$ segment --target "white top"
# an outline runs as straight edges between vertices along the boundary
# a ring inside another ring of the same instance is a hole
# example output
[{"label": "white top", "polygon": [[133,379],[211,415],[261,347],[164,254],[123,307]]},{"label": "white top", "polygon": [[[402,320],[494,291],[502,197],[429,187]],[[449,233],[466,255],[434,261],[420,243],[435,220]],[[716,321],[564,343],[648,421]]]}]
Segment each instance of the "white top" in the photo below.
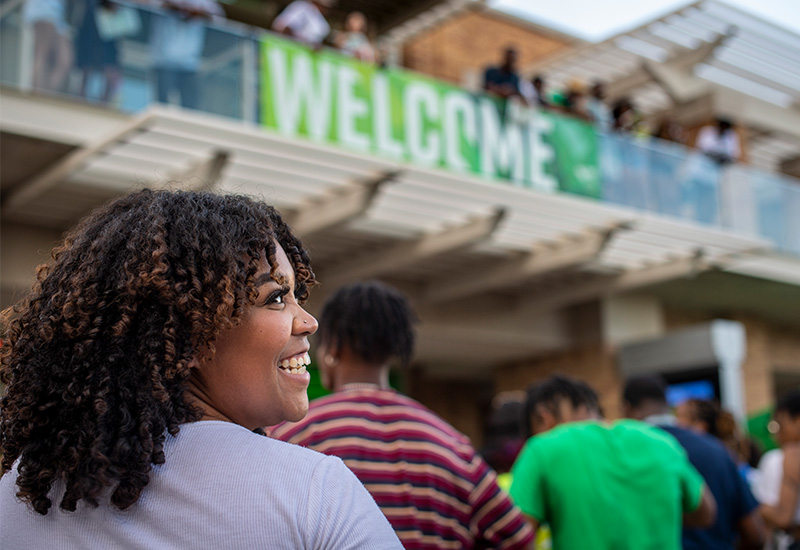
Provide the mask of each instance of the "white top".
[{"label": "white top", "polygon": [[731,129],[727,131],[724,135],[720,135],[717,126],[709,125],[700,129],[697,139],[696,145],[699,150],[705,153],[729,158],[730,160],[735,161],[739,159],[741,155],[741,148],[738,134],[735,130]]},{"label": "white top", "polygon": [[330,31],[330,27],[324,17],[316,6],[310,2],[302,0],[296,0],[286,7],[273,22],[273,29],[280,32],[287,28],[291,30],[295,38],[308,44],[313,45],[321,44]]},{"label": "white top", "polygon": [[58,548],[67,550],[80,548],[177,550],[196,549],[290,549],[403,549],[390,525],[364,487],[340,459],[255,434],[238,425],[213,420],[183,425],[175,438],[168,436],[165,445],[165,464],[153,467],[150,482],[137,503],[124,512],[103,503],[95,509],[81,501],[76,512],[61,512],[57,499],[46,516],[41,516],[16,498],[16,470],[0,478],[0,548],[17,550]]},{"label": "white top", "polygon": [[[223,10],[215,0],[170,0],[170,4],[205,13],[208,18],[196,17],[186,19],[174,12],[169,10],[153,17],[150,44],[151,57],[154,67],[190,71],[197,71],[203,53],[207,25],[221,18],[224,14]],[[166,3],[159,0],[155,0],[155,5],[161,7]]]}]

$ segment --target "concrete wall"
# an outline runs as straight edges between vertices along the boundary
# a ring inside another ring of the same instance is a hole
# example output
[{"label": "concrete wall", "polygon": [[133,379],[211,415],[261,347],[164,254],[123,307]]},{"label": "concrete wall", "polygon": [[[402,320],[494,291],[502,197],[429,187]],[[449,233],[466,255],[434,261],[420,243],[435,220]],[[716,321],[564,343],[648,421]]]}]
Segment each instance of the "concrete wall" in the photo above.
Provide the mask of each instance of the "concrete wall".
[{"label": "concrete wall", "polygon": [[[782,326],[755,316],[743,314],[734,314],[727,317],[743,324],[746,332],[747,348],[743,369],[746,409],[748,413],[754,413],[774,405],[776,397],[775,375],[786,374],[800,376],[800,334],[795,327]],[[700,314],[689,313],[669,309],[665,313],[665,324],[670,331],[694,324],[710,321],[713,317]]]},{"label": "concrete wall", "polygon": [[621,379],[617,369],[613,350],[604,344],[596,343],[527,362],[494,369],[495,392],[524,389],[530,384],[543,379],[552,374],[563,374],[584,380],[598,392],[601,405],[607,417],[616,418],[621,415],[620,398]]},{"label": "concrete wall", "polygon": [[498,63],[506,46],[515,46],[519,54],[519,67],[522,68],[535,61],[570,47],[568,39],[491,11],[468,11],[444,22],[431,30],[409,40],[403,51],[403,64],[408,68],[458,84],[462,84],[479,74],[482,78],[483,71],[487,66]]},{"label": "concrete wall", "polygon": [[28,293],[35,278],[35,274],[37,266],[50,260],[50,253],[53,247],[61,241],[62,233],[58,231],[18,224],[2,223],[0,229],[0,307],[4,309]]}]

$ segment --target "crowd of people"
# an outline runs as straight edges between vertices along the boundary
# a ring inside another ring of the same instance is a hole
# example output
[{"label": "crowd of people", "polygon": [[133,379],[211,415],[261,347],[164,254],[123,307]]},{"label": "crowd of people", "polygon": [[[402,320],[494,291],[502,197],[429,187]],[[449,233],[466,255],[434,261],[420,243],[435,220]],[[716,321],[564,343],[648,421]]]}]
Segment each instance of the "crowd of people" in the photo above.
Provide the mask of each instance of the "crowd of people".
[{"label": "crowd of people", "polygon": [[[136,9],[110,0],[27,0],[24,7],[25,20],[34,27],[33,88],[40,91],[70,91],[68,76],[74,67],[81,75],[76,92],[87,98],[90,79],[95,74],[102,80],[99,102],[112,102],[119,89],[123,74],[119,62],[119,41],[142,33],[142,21]],[[588,88],[576,79],[562,91],[549,91],[545,76],[539,73],[529,80],[519,77],[517,49],[510,47],[505,49],[499,63],[486,68],[483,75],[483,90],[502,99],[514,99],[526,105],[560,113],[593,123],[601,131],[651,136],[689,146],[689,132],[668,115],[654,128],[648,128],[632,101],[624,96],[608,102],[605,83],[596,81]],[[207,23],[224,18],[224,12],[216,0],[140,0],[160,12],[147,30],[155,97],[161,103],[175,102],[186,108],[200,108],[198,73],[204,50]],[[279,13],[272,23],[271,29],[314,48],[330,47],[364,62],[380,63],[380,56],[373,44],[367,19],[362,12],[354,11],[347,15],[340,30],[333,30],[326,16],[335,0],[295,0]],[[694,141],[695,147],[720,164],[735,162],[741,158],[741,147],[738,134],[730,120],[721,119],[700,129]]]},{"label": "crowd of people", "polygon": [[[673,118],[667,115],[653,129],[648,126],[630,98],[624,96],[616,98],[612,103],[608,101],[605,84],[600,81],[593,82],[590,87],[577,80],[571,81],[563,91],[549,91],[545,74],[536,74],[529,81],[520,76],[518,65],[518,52],[510,46],[504,50],[500,63],[485,68],[482,85],[483,90],[505,100],[513,99],[527,106],[555,112],[580,119],[595,125],[600,132],[613,132],[642,137],[653,137],[687,146],[691,145],[688,132]],[[741,148],[739,136],[730,120],[721,118],[699,129],[693,145],[720,166],[741,160]]]},{"label": "crowd of people", "polygon": [[[33,27],[34,46],[32,87],[38,92],[76,93],[85,98],[95,95],[101,103],[113,102],[121,86],[120,42],[147,33],[155,98],[161,103],[177,103],[184,107],[196,109],[200,107],[198,72],[204,53],[208,24],[222,20],[226,14],[217,0],[134,0],[130,1],[158,10],[145,30],[142,14],[134,7],[109,0],[26,0],[24,7],[24,21]],[[377,53],[368,34],[368,22],[363,13],[355,11],[348,14],[340,31],[332,31],[325,15],[333,0],[297,1],[289,4],[274,20],[272,29],[315,48],[325,45],[364,62],[377,62]],[[98,77],[101,83],[99,93],[90,94],[91,77]],[[79,83],[71,83],[69,76],[74,70],[79,74]]]},{"label": "crowd of people", "polygon": [[[4,548],[286,548],[352,549],[529,548],[547,527],[553,549],[760,549],[774,529],[776,550],[797,547],[800,473],[800,390],[789,393],[777,404],[774,423],[780,450],[767,453],[753,472],[740,467],[746,455],[730,419],[712,403],[690,400],[671,413],[663,379],[652,377],[628,379],[620,399],[626,420],[606,420],[596,390],[579,380],[555,374],[530,386],[506,418],[518,427],[497,433],[521,438],[500,477],[464,436],[423,405],[389,387],[389,366],[408,363],[413,355],[415,314],[404,294],[382,282],[360,282],[343,287],[328,298],[318,321],[302,307],[316,281],[307,251],[273,207],[245,197],[204,192],[143,190],[113,201],[85,218],[53,253],[53,263],[39,268],[31,295],[4,313],[0,379],[6,386],[0,405],[0,438],[3,475],[0,481],[0,544]],[[315,353],[323,385],[333,393],[308,403],[310,336],[319,333]]]}]

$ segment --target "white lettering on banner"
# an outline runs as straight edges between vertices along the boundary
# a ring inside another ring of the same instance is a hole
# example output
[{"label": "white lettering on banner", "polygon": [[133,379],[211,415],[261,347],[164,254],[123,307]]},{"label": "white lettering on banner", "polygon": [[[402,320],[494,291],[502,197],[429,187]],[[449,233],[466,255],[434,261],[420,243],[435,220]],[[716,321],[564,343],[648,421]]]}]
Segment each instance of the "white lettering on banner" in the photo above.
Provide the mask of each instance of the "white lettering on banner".
[{"label": "white lettering on banner", "polygon": [[338,136],[342,143],[355,149],[363,151],[368,151],[370,147],[370,136],[362,134],[356,127],[358,119],[369,113],[369,107],[366,100],[355,95],[355,88],[361,77],[358,71],[348,66],[341,65],[338,67],[337,106],[336,118]]},{"label": "white lettering on banner", "polygon": [[406,141],[411,160],[419,164],[430,165],[437,163],[440,157],[441,140],[436,130],[432,129],[425,131],[425,121],[439,123],[439,99],[437,91],[432,87],[423,83],[411,82],[406,86],[403,96],[403,105],[406,116]]},{"label": "white lettering on banner", "polygon": [[279,131],[286,135],[298,135],[303,112],[307,113],[308,136],[317,141],[322,141],[329,137],[330,127],[332,79],[332,65],[324,61],[318,64],[318,81],[314,79],[311,58],[305,53],[293,57],[291,70],[289,70],[286,51],[272,47],[268,52],[268,68],[272,85],[272,96],[274,100],[269,107],[273,110]]},{"label": "white lettering on banner", "polygon": [[558,184],[555,178],[546,172],[545,165],[555,159],[555,153],[552,147],[542,139],[547,134],[553,129],[551,121],[535,112],[528,125],[529,165],[529,180],[534,188],[549,192],[556,192]]},{"label": "white lettering on banner", "polygon": [[[445,160],[448,167],[461,172],[466,172],[470,171],[469,163],[464,157],[461,150],[462,137],[470,144],[475,144],[477,137],[477,124],[474,98],[463,92],[455,91],[446,93],[443,102],[443,130],[445,146]],[[459,125],[459,117],[463,117],[463,125]]]},{"label": "white lettering on banner", "polygon": [[373,119],[374,131],[378,152],[392,158],[399,159],[403,158],[405,152],[403,144],[394,139],[392,135],[391,102],[390,89],[388,79],[381,71],[374,75],[372,82],[373,100]]},{"label": "white lettering on banner", "polygon": [[525,160],[522,130],[519,124],[511,123],[502,125],[499,119],[499,113],[493,101],[488,98],[481,98],[479,102],[481,117],[481,169],[484,176],[492,178],[507,174],[510,179],[518,184],[524,184]]}]

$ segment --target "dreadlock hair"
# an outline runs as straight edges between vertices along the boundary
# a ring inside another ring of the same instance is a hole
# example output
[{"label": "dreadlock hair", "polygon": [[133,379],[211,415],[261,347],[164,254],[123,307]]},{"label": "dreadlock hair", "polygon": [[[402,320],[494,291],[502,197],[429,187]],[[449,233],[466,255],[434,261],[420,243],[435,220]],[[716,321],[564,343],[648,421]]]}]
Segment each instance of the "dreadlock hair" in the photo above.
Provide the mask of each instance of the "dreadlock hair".
[{"label": "dreadlock hair", "polygon": [[348,348],[362,359],[371,363],[382,364],[394,357],[404,366],[410,362],[414,348],[414,337],[413,326],[417,318],[406,297],[396,289],[378,281],[366,281],[352,284],[341,288],[326,301],[319,318],[319,341],[327,347],[338,348]]},{"label": "dreadlock hair", "polygon": [[566,398],[574,408],[584,406],[589,410],[596,413],[601,413],[597,393],[589,385],[584,382],[564,375],[556,374],[538,383],[532,384],[527,391],[527,418],[530,418],[538,406],[544,406],[557,417],[559,417],[559,401]]},{"label": "dreadlock hair", "polygon": [[282,247],[295,270],[297,299],[304,302],[315,279],[305,250],[274,208],[246,197],[197,192],[143,190],[113,201],[87,216],[52,253],[52,263],[37,268],[37,280],[29,297],[3,312],[4,341],[0,358],[0,380],[8,386],[0,404],[0,446],[4,473],[18,460],[17,495],[44,516],[52,505],[48,494],[56,481],[64,490],[60,508],[73,512],[80,499],[96,507],[108,492],[111,505],[123,510],[137,501],[148,482],[151,466],[164,463],[163,445],[167,434],[177,435],[180,424],[200,419],[201,411],[184,399],[192,360],[214,357],[214,340],[223,331],[236,325],[258,296],[255,281],[260,259],[265,257],[276,277],[276,243]]},{"label": "dreadlock hair", "polygon": [[651,401],[665,405],[667,404],[666,389],[666,384],[663,378],[658,376],[639,376],[629,379],[625,384],[623,394],[623,400],[627,403],[634,407],[638,407],[647,401]]},{"label": "dreadlock hair", "polygon": [[784,412],[788,414],[793,418],[800,416],[800,389],[796,389],[791,391],[778,400],[775,408],[775,412]]}]

